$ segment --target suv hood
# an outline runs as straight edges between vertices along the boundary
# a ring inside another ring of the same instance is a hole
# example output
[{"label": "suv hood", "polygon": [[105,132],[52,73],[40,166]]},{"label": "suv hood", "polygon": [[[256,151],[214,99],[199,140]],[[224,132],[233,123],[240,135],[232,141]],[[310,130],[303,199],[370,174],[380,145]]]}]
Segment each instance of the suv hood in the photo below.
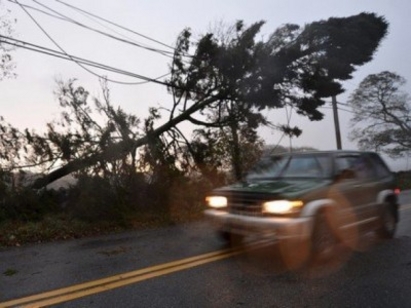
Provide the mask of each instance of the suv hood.
[{"label": "suv hood", "polygon": [[297,198],[311,191],[330,185],[332,181],[329,179],[277,179],[275,180],[270,180],[258,181],[250,182],[238,183],[220,188],[213,191],[215,193],[220,193],[222,194],[230,192],[242,192],[249,193],[256,192],[254,193],[272,194],[280,196],[287,198]]}]

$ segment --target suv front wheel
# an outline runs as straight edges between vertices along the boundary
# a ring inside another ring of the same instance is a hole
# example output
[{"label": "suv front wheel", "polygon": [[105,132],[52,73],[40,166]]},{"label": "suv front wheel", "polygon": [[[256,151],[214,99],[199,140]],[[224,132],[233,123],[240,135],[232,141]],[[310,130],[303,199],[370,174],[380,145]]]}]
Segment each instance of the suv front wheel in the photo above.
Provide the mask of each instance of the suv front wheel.
[{"label": "suv front wheel", "polygon": [[325,211],[317,214],[315,221],[314,227],[311,240],[312,250],[312,261],[315,263],[320,263],[325,262],[331,258],[335,254],[338,242],[337,238],[333,231],[329,218]]},{"label": "suv front wheel", "polygon": [[395,205],[388,203],[385,204],[384,204],[380,219],[380,224],[378,229],[377,230],[377,234],[380,238],[385,239],[389,239],[393,238],[396,230],[397,222],[397,215],[396,211],[397,211]]}]

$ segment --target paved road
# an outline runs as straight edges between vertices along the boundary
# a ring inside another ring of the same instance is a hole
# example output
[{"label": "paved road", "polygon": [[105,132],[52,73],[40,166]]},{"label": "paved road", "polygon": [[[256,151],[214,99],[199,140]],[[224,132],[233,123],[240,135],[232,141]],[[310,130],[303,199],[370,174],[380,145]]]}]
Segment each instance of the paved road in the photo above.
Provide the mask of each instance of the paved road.
[{"label": "paved road", "polygon": [[[296,273],[288,272],[274,246],[250,247],[245,251],[222,251],[222,245],[204,222],[140,232],[132,232],[102,237],[0,250],[0,308],[5,301],[24,298],[30,295],[38,295],[37,300],[51,300],[51,306],[60,307],[411,307],[411,192],[401,195],[402,206],[401,220],[396,238],[391,241],[378,242],[371,234],[363,238],[360,252],[343,251],[335,263],[325,267]],[[15,271],[15,275],[7,276],[2,273]],[[54,295],[43,292],[57,290]]]}]

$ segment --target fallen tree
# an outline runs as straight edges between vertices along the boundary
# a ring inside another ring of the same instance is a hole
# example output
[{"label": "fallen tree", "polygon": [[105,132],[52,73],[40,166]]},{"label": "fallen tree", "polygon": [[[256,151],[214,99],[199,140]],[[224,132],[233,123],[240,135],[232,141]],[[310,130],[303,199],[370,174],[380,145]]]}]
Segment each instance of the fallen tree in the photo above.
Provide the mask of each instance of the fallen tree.
[{"label": "fallen tree", "polygon": [[[171,77],[166,83],[173,99],[167,122],[154,129],[154,123],[159,118],[158,109],[152,109],[150,117],[144,121],[144,127],[137,130],[138,119],[112,107],[107,96],[105,105],[96,104],[109,118],[103,127],[92,119],[86,109],[87,93],[81,87],[68,91],[63,87],[59,103],[71,107],[76,118],[72,119],[66,112],[62,118],[69,127],[74,120],[79,128],[73,131],[57,132],[52,124],[49,129],[44,137],[29,132],[19,133],[4,125],[0,125],[6,132],[1,139],[3,148],[0,152],[2,159],[10,159],[13,152],[15,157],[20,155],[19,147],[29,153],[34,165],[48,164],[48,173],[34,182],[33,188],[41,188],[68,174],[111,161],[130,159],[135,161],[137,148],[152,144],[165,134],[172,132],[175,136],[182,135],[176,126],[185,121],[208,127],[221,127],[229,124],[234,130],[240,128],[234,125],[232,116],[221,111],[228,101],[233,106],[239,105],[248,114],[257,114],[264,109],[290,107],[312,120],[321,120],[323,115],[317,108],[325,103],[325,98],[342,93],[344,89],[338,80],[349,79],[357,67],[371,60],[373,54],[386,34],[388,25],[385,19],[369,12],[345,18],[334,18],[309,24],[301,28],[297,25],[286,25],[274,31],[267,41],[258,41],[256,37],[264,23],[260,21],[246,28],[241,21],[235,24],[232,35],[224,39],[217,37],[212,33],[205,34],[196,42],[191,42],[191,32],[187,29],[182,32],[177,41],[175,52],[171,65]],[[209,110],[215,116],[207,117]],[[61,166],[52,170],[57,163]],[[71,94],[67,102],[67,93]]]}]

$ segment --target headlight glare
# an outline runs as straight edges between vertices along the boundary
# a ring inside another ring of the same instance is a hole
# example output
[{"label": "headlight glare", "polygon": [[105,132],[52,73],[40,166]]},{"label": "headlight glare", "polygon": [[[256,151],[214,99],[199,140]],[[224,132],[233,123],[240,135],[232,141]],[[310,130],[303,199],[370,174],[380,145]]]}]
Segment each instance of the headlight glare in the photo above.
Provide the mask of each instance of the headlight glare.
[{"label": "headlight glare", "polygon": [[227,198],[222,196],[209,196],[205,198],[208,206],[215,208],[222,208],[227,206]]},{"label": "headlight glare", "polygon": [[299,200],[295,201],[283,200],[278,200],[274,201],[270,201],[263,203],[263,211],[264,213],[277,214],[289,214],[295,212],[295,211],[303,206],[303,202]]}]

